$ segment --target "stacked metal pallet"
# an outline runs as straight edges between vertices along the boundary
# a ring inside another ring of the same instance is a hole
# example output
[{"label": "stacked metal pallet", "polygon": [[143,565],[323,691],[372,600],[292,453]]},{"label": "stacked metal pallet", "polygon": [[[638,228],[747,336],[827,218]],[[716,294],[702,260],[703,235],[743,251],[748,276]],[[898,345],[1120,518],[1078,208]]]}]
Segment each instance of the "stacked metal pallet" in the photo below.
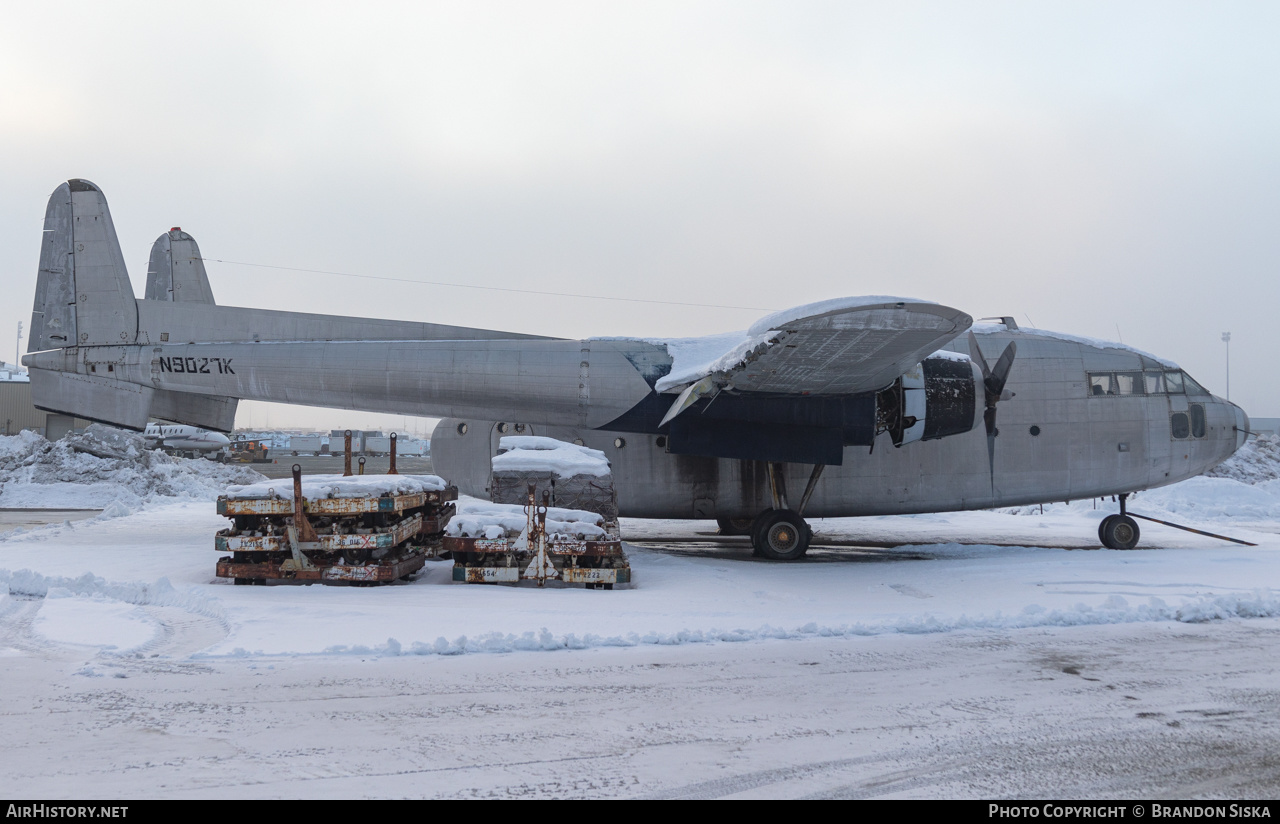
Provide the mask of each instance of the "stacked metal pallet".
[{"label": "stacked metal pallet", "polygon": [[529,579],[541,586],[548,580],[612,589],[614,584],[630,583],[630,569],[618,530],[616,497],[609,465],[602,452],[548,438],[520,436],[501,438],[498,455],[493,458],[489,486],[491,504],[471,503],[447,531],[442,547],[454,557],[453,580],[472,583],[514,583]]},{"label": "stacked metal pallet", "polygon": [[377,583],[407,578],[423,566],[429,554],[438,548],[445,529],[456,508],[457,488],[435,476],[377,476],[311,475],[304,486],[300,466],[294,464],[291,494],[283,494],[268,482],[232,488],[217,501],[217,512],[232,519],[234,525],[217,533],[215,541],[218,551],[232,553],[218,561],[216,574],[240,584],[264,583],[268,579],[332,582]]}]

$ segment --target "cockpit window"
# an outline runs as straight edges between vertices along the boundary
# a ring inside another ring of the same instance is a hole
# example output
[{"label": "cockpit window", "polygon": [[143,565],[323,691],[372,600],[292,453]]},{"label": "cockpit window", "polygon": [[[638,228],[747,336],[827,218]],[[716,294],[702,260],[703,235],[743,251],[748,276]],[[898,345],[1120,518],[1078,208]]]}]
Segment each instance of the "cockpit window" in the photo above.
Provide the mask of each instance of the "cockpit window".
[{"label": "cockpit window", "polygon": [[1146,393],[1150,395],[1160,394],[1164,394],[1164,388],[1163,373],[1159,372],[1146,372],[1144,375],[1144,382]]},{"label": "cockpit window", "polygon": [[1209,395],[1210,393],[1195,381],[1190,376],[1183,373],[1185,384],[1186,393],[1190,395]]},{"label": "cockpit window", "polygon": [[1180,371],[1169,371],[1165,373],[1166,390],[1170,394],[1182,394],[1184,390],[1183,383],[1183,373]]},{"label": "cockpit window", "polygon": [[1112,387],[1111,377],[1110,373],[1096,373],[1090,375],[1091,395],[1098,396],[1112,394],[1116,394]]}]

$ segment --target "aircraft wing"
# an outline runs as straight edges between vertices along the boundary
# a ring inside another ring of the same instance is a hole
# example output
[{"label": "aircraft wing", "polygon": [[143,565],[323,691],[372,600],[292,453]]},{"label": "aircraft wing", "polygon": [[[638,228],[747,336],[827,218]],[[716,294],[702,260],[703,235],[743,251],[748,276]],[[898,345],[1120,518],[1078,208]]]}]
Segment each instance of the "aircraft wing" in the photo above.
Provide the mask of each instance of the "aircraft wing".
[{"label": "aircraft wing", "polygon": [[676,391],[685,387],[687,406],[699,396],[718,390],[785,395],[846,395],[882,389],[930,354],[968,330],[973,321],[967,313],[939,304],[902,298],[864,297],[838,299],[787,310],[765,317],[748,330],[746,340],[714,362],[692,370],[680,369],[678,362],[658,386],[660,391]]}]

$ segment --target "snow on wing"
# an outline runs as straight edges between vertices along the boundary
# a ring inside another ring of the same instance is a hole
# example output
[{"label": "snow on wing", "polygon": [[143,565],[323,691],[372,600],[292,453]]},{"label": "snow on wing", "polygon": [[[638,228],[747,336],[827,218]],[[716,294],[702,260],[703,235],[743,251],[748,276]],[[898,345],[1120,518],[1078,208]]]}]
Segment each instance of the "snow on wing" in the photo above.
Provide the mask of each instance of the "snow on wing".
[{"label": "snow on wing", "polygon": [[726,387],[737,391],[785,394],[840,395],[879,390],[891,383],[911,367],[971,327],[973,319],[961,311],[934,303],[903,299],[874,303],[854,297],[838,302],[816,303],[808,313],[803,306],[765,319],[772,327],[765,350],[755,349],[736,365],[726,369]]}]

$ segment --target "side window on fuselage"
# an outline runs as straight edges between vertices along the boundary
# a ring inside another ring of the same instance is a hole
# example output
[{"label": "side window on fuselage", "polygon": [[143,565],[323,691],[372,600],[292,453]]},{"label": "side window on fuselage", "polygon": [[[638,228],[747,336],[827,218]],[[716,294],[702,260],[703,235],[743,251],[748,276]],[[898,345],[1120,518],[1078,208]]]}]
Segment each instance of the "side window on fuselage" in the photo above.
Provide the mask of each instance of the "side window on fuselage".
[{"label": "side window on fuselage", "polygon": [[1145,394],[1145,387],[1142,372],[1100,372],[1098,373],[1089,373],[1090,395],[1095,396],[1140,395]]},{"label": "side window on fuselage", "polygon": [[1207,433],[1205,408],[1202,404],[1194,403],[1189,405],[1190,415],[1191,433],[1194,438],[1204,438]]}]

